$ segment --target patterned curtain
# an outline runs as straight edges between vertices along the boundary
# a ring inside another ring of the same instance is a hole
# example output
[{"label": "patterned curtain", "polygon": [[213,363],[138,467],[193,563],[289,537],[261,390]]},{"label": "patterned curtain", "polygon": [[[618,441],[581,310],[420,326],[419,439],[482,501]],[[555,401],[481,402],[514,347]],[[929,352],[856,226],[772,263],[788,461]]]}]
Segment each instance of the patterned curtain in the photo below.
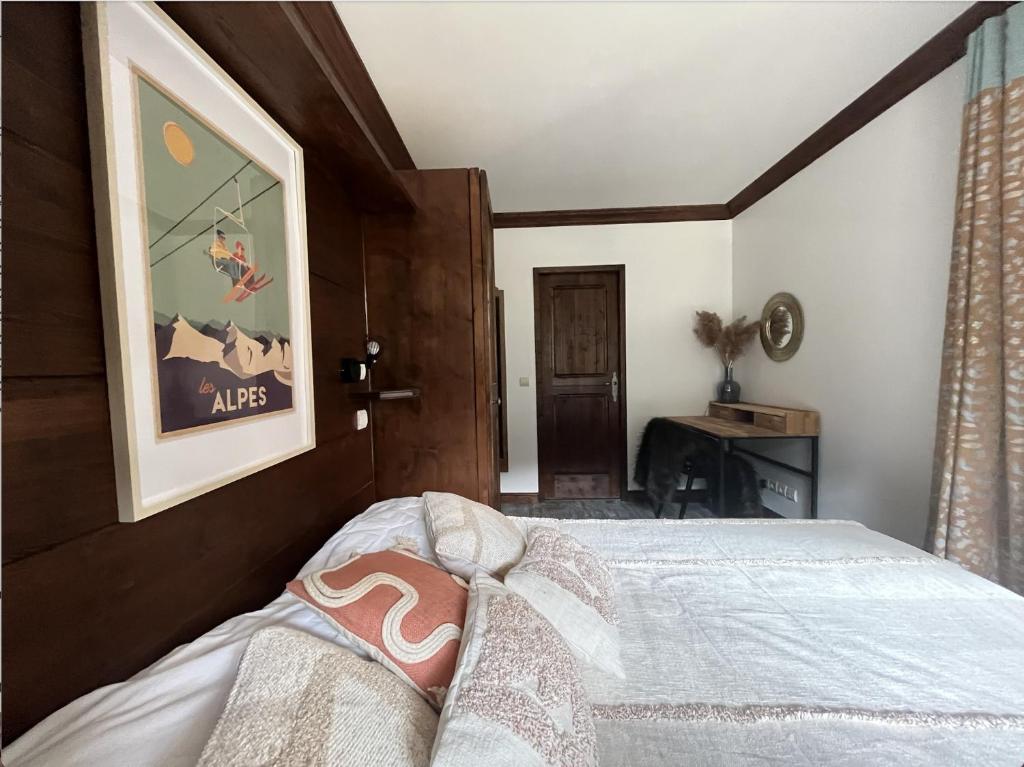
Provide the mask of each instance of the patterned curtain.
[{"label": "patterned curtain", "polygon": [[968,38],[968,99],[964,110],[956,216],[947,307],[928,544],[931,551],[1024,595],[1024,4],[1016,4],[1003,15],[988,20]]}]

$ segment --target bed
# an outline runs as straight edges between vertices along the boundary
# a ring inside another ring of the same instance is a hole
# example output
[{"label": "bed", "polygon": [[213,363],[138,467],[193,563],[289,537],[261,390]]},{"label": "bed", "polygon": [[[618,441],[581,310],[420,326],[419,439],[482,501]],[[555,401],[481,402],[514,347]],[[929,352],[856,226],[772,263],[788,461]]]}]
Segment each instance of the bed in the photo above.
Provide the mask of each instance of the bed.
[{"label": "bed", "polygon": [[[625,679],[585,670],[584,683],[594,711],[601,765],[758,764],[971,764],[1020,766],[1024,761],[1024,599],[914,548],[850,522],[775,520],[652,520],[648,521],[516,519],[519,526],[555,525],[600,553],[614,570]],[[262,610],[233,618],[122,683],[98,689],[54,713],[3,751],[7,767],[38,765],[195,765],[225,703],[243,650],[254,631],[278,624],[353,648],[330,625],[286,591]],[[299,577],[343,561],[353,552],[378,550],[399,542],[433,560],[419,497],[377,503],[334,535],[304,567]]]}]

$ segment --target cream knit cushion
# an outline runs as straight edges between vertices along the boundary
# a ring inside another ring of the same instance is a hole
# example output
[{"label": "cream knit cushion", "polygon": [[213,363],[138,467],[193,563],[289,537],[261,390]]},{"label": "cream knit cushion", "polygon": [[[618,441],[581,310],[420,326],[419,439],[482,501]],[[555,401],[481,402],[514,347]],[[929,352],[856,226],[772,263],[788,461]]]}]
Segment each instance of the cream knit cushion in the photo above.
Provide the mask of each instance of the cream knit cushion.
[{"label": "cream knit cushion", "polygon": [[432,767],[593,767],[597,764],[595,727],[577,663],[557,631],[523,599],[486,575],[476,575],[471,584],[463,647],[435,739]]},{"label": "cream knit cushion", "polygon": [[598,554],[569,535],[550,527],[535,527],[529,531],[526,551],[519,563],[505,575],[505,586],[522,596],[558,630],[579,660],[620,677],[624,677],[619,648],[618,620],[615,608],[613,580],[609,569]]},{"label": "cream knit cushion", "polygon": [[437,724],[437,715],[415,691],[378,663],[361,659],[350,651],[303,633],[278,626],[255,632],[244,654],[228,702],[200,758],[199,767],[248,767],[255,764],[280,767],[427,767]]},{"label": "cream knit cushion", "polygon": [[515,524],[495,509],[451,493],[426,492],[423,496],[426,509],[425,517],[427,533],[434,547],[436,557],[449,571],[469,580],[475,573],[480,572],[500,579],[522,556],[525,548],[525,538]]}]

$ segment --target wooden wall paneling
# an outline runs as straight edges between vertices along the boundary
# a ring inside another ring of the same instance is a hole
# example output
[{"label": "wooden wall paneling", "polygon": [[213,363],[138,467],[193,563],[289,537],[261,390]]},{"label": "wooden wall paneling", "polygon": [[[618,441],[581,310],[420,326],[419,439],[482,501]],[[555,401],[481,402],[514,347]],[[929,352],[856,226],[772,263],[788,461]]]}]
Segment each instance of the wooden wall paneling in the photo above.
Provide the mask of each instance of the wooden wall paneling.
[{"label": "wooden wall paneling", "polygon": [[448,490],[476,499],[478,492],[477,438],[475,401],[473,300],[470,249],[469,171],[460,170],[403,171],[417,208],[415,216],[364,216],[364,244],[369,335],[381,339],[383,354],[371,373],[373,388],[421,387],[420,399],[373,404],[374,455],[378,497],[418,495],[425,490]]},{"label": "wooden wall paneling", "polygon": [[[226,2],[162,2],[159,6],[191,36],[202,48],[300,144],[325,156],[331,156],[342,171],[358,208],[372,211],[411,211],[410,196],[388,160],[365,130],[365,125],[352,111],[352,101],[339,87],[343,79],[325,72],[325,53],[311,48],[323,36],[312,33],[304,16],[286,3]],[[324,18],[324,23],[341,24],[336,15]],[[251,45],[238,44],[240,40],[252,41]]]},{"label": "wooden wall paneling", "polygon": [[368,388],[368,382],[345,384],[339,380],[340,358],[360,355],[365,347],[365,323],[363,292],[344,288],[316,275],[310,275],[310,292],[315,392],[327,392],[323,398],[316,401],[316,433],[318,444],[346,437],[355,432],[354,411],[366,406],[353,395]]},{"label": "wooden wall paneling", "polygon": [[[99,294],[88,139],[85,122],[84,69],[79,21],[68,5],[39,4],[22,13],[4,13],[2,82],[3,106],[3,167],[5,282],[19,289],[6,291],[3,308],[4,376],[104,374],[103,328],[98,311]],[[45,56],[35,49],[45,28]]]},{"label": "wooden wall paneling", "polygon": [[[3,52],[4,61],[10,60],[30,64],[27,68],[46,82],[60,83],[63,89],[68,74],[76,74],[80,85],[84,83],[79,10],[73,2],[58,3],[38,2],[32,4],[32,10],[4,17],[3,35],[4,39]],[[40,36],[45,29],[45,41],[52,45],[53,51],[47,50],[45,56],[39,56]],[[8,97],[5,91],[3,98],[6,103]]]},{"label": "wooden wall paneling", "polygon": [[218,490],[140,524],[111,526],[4,568],[4,682],[5,686],[4,729],[16,735],[55,707],[96,687],[121,680],[228,617],[273,600],[327,536],[281,565],[279,583],[246,604],[230,600],[231,590],[314,524],[335,529],[361,509],[345,506],[348,499],[359,495],[372,476],[368,434],[357,439],[341,440],[252,476],[241,495],[237,484]]},{"label": "wooden wall paneling", "polygon": [[[362,259],[362,230],[361,215],[351,202],[339,174],[330,165],[329,159],[311,152],[306,154],[306,221],[307,231],[329,230],[336,233],[334,238],[322,238],[308,243],[309,272],[362,295],[363,278]],[[339,253],[360,253],[360,259],[340,258]]]},{"label": "wooden wall paneling", "polygon": [[[365,332],[361,220],[345,193],[346,165],[316,145],[305,145],[317,449],[132,525],[117,523],[86,123],[78,8],[77,4],[3,4],[3,58],[5,257],[3,488],[3,737],[9,740],[67,701],[103,684],[121,680],[226,618],[269,602],[330,534],[374,499],[371,432],[354,430],[355,401],[336,375],[338,357],[360,350]],[[185,4],[177,6],[192,37],[218,37],[224,17]],[[239,51],[265,50],[250,26],[241,25],[224,36]],[[288,93],[273,92],[283,102],[263,104],[272,112],[291,113],[310,104],[288,104]],[[42,97],[53,99],[66,113],[55,116]],[[318,105],[326,122],[338,101]]]},{"label": "wooden wall paneling", "polygon": [[[3,143],[4,243],[6,252],[4,281],[22,288],[4,295],[4,372],[6,376],[100,374],[104,371],[102,324],[99,317],[98,279],[95,242],[91,230],[93,222],[90,173],[55,158],[49,146],[33,145],[12,131],[5,130]],[[63,144],[72,144],[84,140],[84,125],[66,133]],[[5,77],[3,92],[14,91],[30,83],[9,82]],[[80,290],[84,286],[95,287],[95,292]]]},{"label": "wooden wall paneling", "polygon": [[372,483],[364,486],[338,508],[309,522],[305,528],[256,569],[239,580],[226,591],[221,604],[216,604],[204,609],[193,617],[197,632],[228,619],[241,612],[235,605],[249,605],[241,610],[256,610],[268,603],[267,594],[275,594],[283,590],[283,586],[297,575],[299,568],[305,564],[341,526],[346,521],[359,514],[375,502],[375,491]]},{"label": "wooden wall paneling", "polygon": [[[103,376],[65,376],[45,378],[5,377],[3,397],[3,481],[2,488],[4,565],[101,528],[117,523],[117,504],[106,385]],[[19,283],[8,279],[9,294]]]},{"label": "wooden wall paneling", "polygon": [[[34,145],[45,147],[55,159],[66,163],[73,168],[88,167],[88,145],[71,139],[81,128],[72,118],[82,110],[85,94],[78,88],[70,88],[65,80],[47,80],[41,73],[31,70],[12,57],[3,71],[4,91],[9,83],[12,87],[7,101],[8,110],[3,119],[4,134],[14,134]],[[56,35],[59,40],[56,45],[67,45],[70,52],[77,50],[79,57],[77,64],[81,68],[81,40],[67,40],[66,30],[59,30]],[[13,46],[15,52],[19,51],[21,40],[13,40],[8,33],[5,43]]]},{"label": "wooden wall paneling", "polygon": [[[22,376],[103,375],[104,368],[103,332],[100,317],[99,287],[96,246],[74,245],[24,228],[17,219],[16,209],[29,201],[19,194],[8,194],[18,182],[6,164],[2,186],[5,205],[3,227],[4,283],[20,286],[18,291],[6,291],[3,297],[3,371],[5,377]],[[4,134],[5,162],[15,141],[13,134]]]}]

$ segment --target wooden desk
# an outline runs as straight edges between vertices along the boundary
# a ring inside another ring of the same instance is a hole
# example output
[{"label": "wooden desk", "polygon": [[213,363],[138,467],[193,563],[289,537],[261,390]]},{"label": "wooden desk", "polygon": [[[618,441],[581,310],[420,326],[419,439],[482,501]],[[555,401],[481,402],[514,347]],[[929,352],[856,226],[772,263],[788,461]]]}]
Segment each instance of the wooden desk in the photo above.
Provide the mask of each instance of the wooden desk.
[{"label": "wooden desk", "polygon": [[[682,416],[667,418],[685,429],[699,434],[716,442],[718,447],[718,495],[718,509],[725,509],[724,473],[725,455],[731,452],[742,453],[769,464],[808,478],[811,484],[810,515],[812,519],[817,519],[819,459],[819,434],[817,429],[795,433],[783,433],[744,422],[709,416]],[[777,440],[805,439],[810,441],[811,457],[811,466],[809,470],[733,445],[736,440]]]},{"label": "wooden desk", "polygon": [[669,420],[699,431],[710,436],[727,439],[802,438],[818,436],[816,432],[784,433],[756,426],[751,423],[746,423],[709,416],[685,416],[681,417],[670,417]]}]

